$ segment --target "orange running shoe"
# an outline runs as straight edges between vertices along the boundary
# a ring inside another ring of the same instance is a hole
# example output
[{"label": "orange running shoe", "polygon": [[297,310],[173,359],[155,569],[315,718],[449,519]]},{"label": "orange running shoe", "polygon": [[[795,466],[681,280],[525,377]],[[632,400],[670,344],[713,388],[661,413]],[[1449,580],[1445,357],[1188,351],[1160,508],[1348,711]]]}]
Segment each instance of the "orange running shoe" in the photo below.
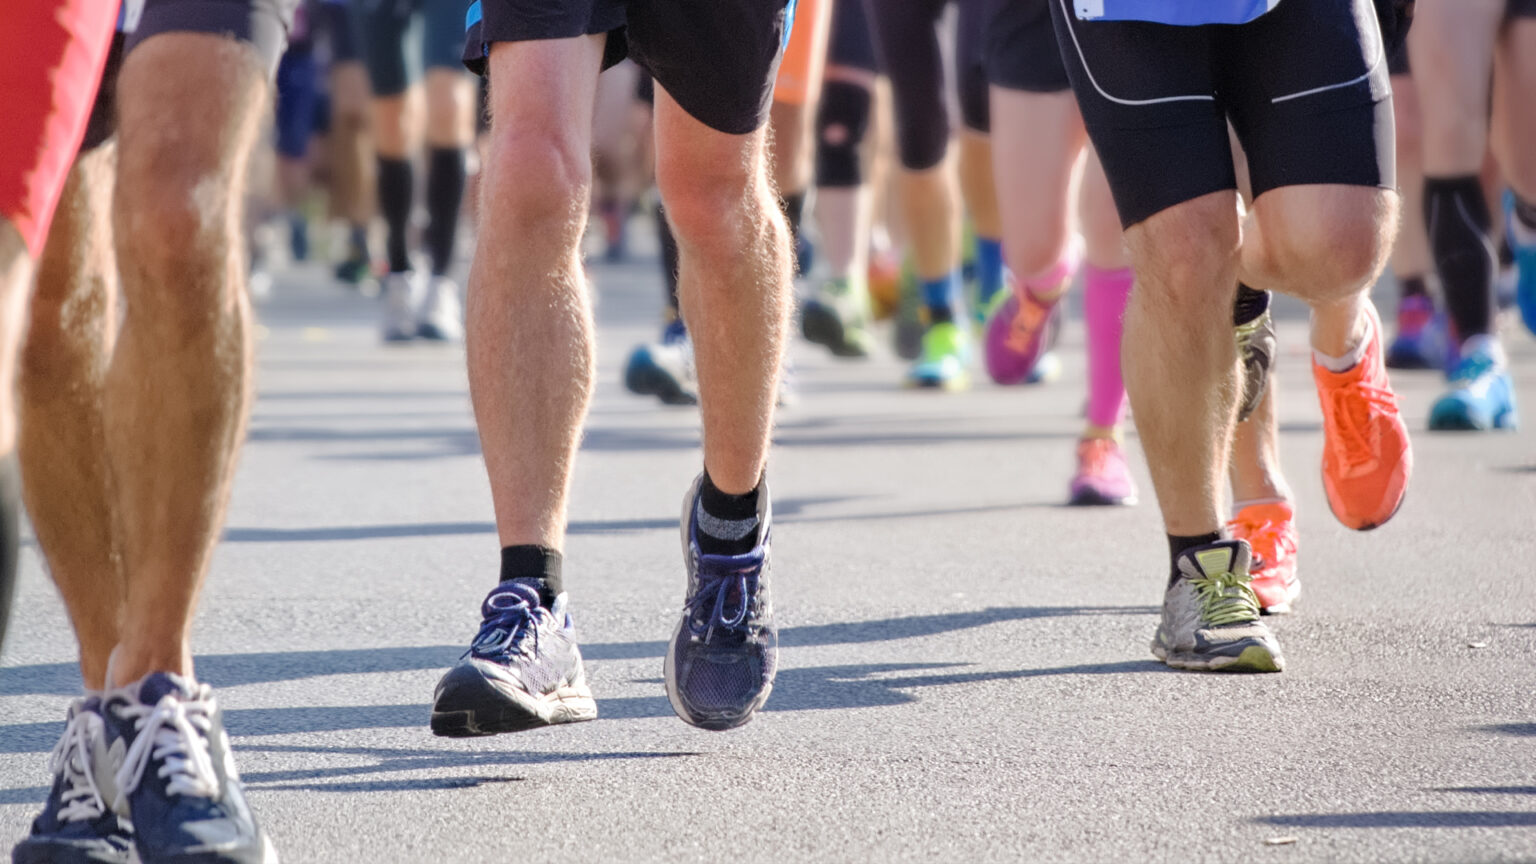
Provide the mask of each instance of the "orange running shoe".
[{"label": "orange running shoe", "polygon": [[1294,510],[1287,501],[1248,505],[1240,510],[1227,526],[1232,539],[1248,541],[1254,557],[1250,567],[1251,580],[1250,585],[1258,600],[1264,614],[1282,614],[1290,612],[1292,604],[1299,595],[1300,587],[1296,564],[1298,538],[1294,522]]},{"label": "orange running shoe", "polygon": [[1411,444],[1383,363],[1382,327],[1373,305],[1365,305],[1373,327],[1360,364],[1343,373],[1334,373],[1314,361],[1313,370],[1324,419],[1325,446],[1323,460],[1323,482],[1331,510],[1343,525],[1358,531],[1370,530],[1388,521],[1402,504],[1412,469]]}]

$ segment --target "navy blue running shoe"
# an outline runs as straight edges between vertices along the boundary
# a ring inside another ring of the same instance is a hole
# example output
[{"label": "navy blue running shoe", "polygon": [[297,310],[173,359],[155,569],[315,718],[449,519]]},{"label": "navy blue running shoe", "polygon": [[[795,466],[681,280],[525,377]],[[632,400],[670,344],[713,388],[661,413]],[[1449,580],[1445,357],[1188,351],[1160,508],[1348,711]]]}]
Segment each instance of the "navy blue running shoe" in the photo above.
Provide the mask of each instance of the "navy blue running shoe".
[{"label": "navy blue running shoe", "polygon": [[110,751],[123,750],[122,762],[113,778],[117,789],[116,810],[129,816],[134,828],[134,844],[141,862],[151,864],[277,864],[277,853],[257,824],[245,800],[219,709],[209,687],[170,673],[155,672],[134,683],[105,694],[102,708]]},{"label": "navy blue running shoe", "polygon": [[108,753],[99,697],[77,700],[70,707],[65,730],[50,758],[50,768],[56,776],[42,813],[34,820],[30,835],[15,846],[12,853],[13,864],[129,864],[133,840],[131,824],[111,809],[110,803],[115,797],[112,762]]},{"label": "navy blue running shoe", "polygon": [[683,552],[688,572],[688,589],[683,612],[665,656],[664,678],[669,700],[678,716],[691,725],[718,732],[746,724],[769,697],[776,672],[777,638],[768,586],[771,509],[766,483],[759,494],[760,542],[750,553],[734,556],[701,554],[697,543],[696,506],[702,474],[684,499],[681,523]]},{"label": "navy blue running shoe", "polygon": [[467,653],[436,685],[430,725],[435,735],[450,737],[475,737],[595,719],[598,712],[586,679],[572,621],[566,611],[566,593],[557,596],[550,610],[541,607],[536,587],[514,580],[500,583],[482,602],[482,624]]}]

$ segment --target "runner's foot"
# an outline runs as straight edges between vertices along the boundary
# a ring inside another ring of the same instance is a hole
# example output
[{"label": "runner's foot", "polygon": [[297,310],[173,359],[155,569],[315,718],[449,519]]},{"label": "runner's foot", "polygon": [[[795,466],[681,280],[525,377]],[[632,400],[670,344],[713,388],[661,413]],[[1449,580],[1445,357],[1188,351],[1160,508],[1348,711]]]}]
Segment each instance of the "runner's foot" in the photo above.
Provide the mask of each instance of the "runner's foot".
[{"label": "runner's foot", "polygon": [[664,659],[665,689],[676,714],[688,724],[720,732],[746,724],[770,696],[776,671],[777,637],[768,584],[771,529],[771,505],[766,484],[759,489],[757,518],[759,538],[756,547],[741,555],[711,555],[700,552],[697,519],[702,475],[685,496],[681,520],[683,547],[688,579],[684,609]]},{"label": "runner's foot", "polygon": [[1384,365],[1380,322],[1372,306],[1367,305],[1371,328],[1360,362],[1344,372],[1333,372],[1313,360],[1314,376],[1322,408],[1325,439],[1323,463],[1324,488],[1332,511],[1341,523],[1355,530],[1370,530],[1388,521],[1397,511],[1405,495],[1412,468],[1411,443]]},{"label": "runner's foot", "polygon": [[1085,438],[1079,442],[1077,449],[1078,470],[1070,485],[1070,504],[1082,506],[1110,506],[1135,504],[1136,490],[1123,452],[1118,442],[1111,438]]},{"label": "runner's foot", "polygon": [[112,810],[111,803],[116,797],[113,776],[115,769],[108,755],[100,697],[76,700],[70,707],[65,729],[49,760],[55,778],[42,812],[33,822],[30,835],[15,846],[12,853],[13,864],[57,864],[61,862],[88,864],[129,864],[133,839],[132,824]]},{"label": "runner's foot", "polygon": [[1250,549],[1244,541],[1223,541],[1187,550],[1176,559],[1177,574],[1165,594],[1160,624],[1152,644],[1152,654],[1171,667],[1197,671],[1280,672],[1285,665],[1276,639],[1261,619],[1259,604],[1250,585]]},{"label": "runner's foot", "polygon": [[109,751],[120,751],[122,762],[114,777],[119,802],[117,809],[131,818],[138,857],[145,862],[198,862],[202,864],[277,864],[276,852],[257,824],[245,800],[219,710],[210,688],[170,673],[156,672],[130,685],[107,692],[102,703]]},{"label": "runner's foot", "polygon": [[913,387],[952,390],[962,390],[969,386],[969,375],[968,370],[970,351],[969,340],[963,325],[947,321],[932,326],[923,337],[921,354],[907,374],[907,385]]},{"label": "runner's foot", "polygon": [[1301,591],[1296,564],[1298,541],[1292,506],[1284,500],[1242,507],[1228,524],[1228,531],[1234,539],[1246,541],[1251,548],[1253,557],[1250,565],[1251,587],[1259,602],[1261,611],[1266,614],[1287,614]]},{"label": "runner's foot", "polygon": [[1479,336],[1468,340],[1462,347],[1460,360],[1450,376],[1450,389],[1434,403],[1430,411],[1429,428],[1434,431],[1515,429],[1518,424],[1518,411],[1503,349],[1495,337]]},{"label": "runner's foot", "polygon": [[595,719],[598,711],[584,676],[584,669],[564,593],[558,594],[548,610],[541,605],[537,588],[514,580],[501,583],[482,602],[482,624],[467,653],[437,684],[431,716],[432,733],[447,737],[474,737]]}]

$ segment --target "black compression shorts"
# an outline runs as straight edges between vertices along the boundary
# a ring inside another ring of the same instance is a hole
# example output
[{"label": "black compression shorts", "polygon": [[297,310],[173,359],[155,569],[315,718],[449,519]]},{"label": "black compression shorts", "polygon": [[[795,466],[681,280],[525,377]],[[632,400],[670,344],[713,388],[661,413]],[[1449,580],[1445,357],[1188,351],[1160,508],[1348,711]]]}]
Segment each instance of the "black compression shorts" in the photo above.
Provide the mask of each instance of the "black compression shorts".
[{"label": "black compression shorts", "polygon": [[480,0],[480,19],[472,8],[463,60],[472,71],[484,75],[490,44],[607,34],[603,69],[616,64],[627,56],[635,60],[690,115],[714,129],[729,134],[747,134],[766,123],[776,73],[793,18],[795,0],[560,0]]},{"label": "black compression shorts", "polygon": [[991,0],[992,10],[989,24],[986,28],[984,51],[988,80],[993,85],[1007,89],[1043,93],[1063,92],[1071,88],[1053,28],[1048,0]]},{"label": "black compression shorts", "polygon": [[161,33],[186,32],[222,35],[249,43],[256,48],[271,77],[285,49],[288,32],[300,0],[126,0],[117,32],[110,50],[80,150],[84,152],[104,144],[115,132],[117,119],[116,101],[117,79],[125,54],[150,37]]},{"label": "black compression shorts", "polygon": [[837,66],[877,73],[879,69],[874,42],[864,0],[834,0],[833,15],[828,51],[828,66]]},{"label": "black compression shorts", "polygon": [[[949,0],[865,0],[881,68],[889,77],[892,90],[899,156],[904,167],[915,172],[931,168],[944,159],[950,137],[950,120],[945,98],[943,66],[937,26]],[[955,61],[962,120],[967,127],[985,132],[990,126],[986,73],[982,44],[989,0],[960,0]]]},{"label": "black compression shorts", "polygon": [[1229,120],[1246,154],[1254,196],[1288,185],[1330,184],[1390,188],[1395,187],[1395,141],[1387,66],[1371,0],[1284,0],[1271,12],[1245,25],[1182,27],[1142,22],[1076,20],[1069,0],[1049,0],[1061,50],[1091,138],[1106,171],[1124,227],[1129,227],[1169,207],[1237,185],[1228,136]]}]

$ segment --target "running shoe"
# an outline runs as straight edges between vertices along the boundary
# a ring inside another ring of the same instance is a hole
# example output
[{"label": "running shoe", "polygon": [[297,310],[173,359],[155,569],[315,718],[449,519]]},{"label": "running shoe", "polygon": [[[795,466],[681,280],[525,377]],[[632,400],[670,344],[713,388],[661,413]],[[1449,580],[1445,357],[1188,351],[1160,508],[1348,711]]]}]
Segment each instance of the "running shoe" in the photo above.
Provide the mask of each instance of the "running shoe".
[{"label": "running shoe", "polygon": [[70,707],[64,732],[50,757],[50,769],[55,777],[42,813],[33,821],[30,835],[13,848],[12,864],[129,864],[134,837],[131,824],[111,808],[116,796],[113,773],[99,697],[76,700]]},{"label": "running shoe", "polygon": [[353,256],[341,261],[336,264],[333,272],[336,279],[344,284],[356,287],[369,280],[373,275],[372,264],[366,254],[354,254]]},{"label": "running shoe", "polygon": [[541,607],[537,586],[514,580],[498,584],[482,602],[482,625],[468,650],[436,687],[430,723],[434,734],[447,737],[474,737],[596,719],[597,708],[585,679],[583,664],[564,592],[557,596],[549,609]]},{"label": "running shoe", "polygon": [[802,333],[808,341],[827,347],[835,357],[864,358],[870,354],[872,338],[868,328],[870,319],[868,294],[864,287],[844,278],[824,282],[817,294],[805,302],[801,316]]},{"label": "running shoe", "polygon": [[1397,332],[1387,352],[1386,366],[1391,369],[1443,369],[1445,354],[1445,342],[1444,321],[1437,316],[1433,299],[1424,295],[1412,295],[1401,299],[1397,313]]},{"label": "running shoe", "polygon": [[1242,398],[1239,407],[1238,422],[1246,421],[1260,405],[1266,393],[1276,352],[1276,334],[1271,313],[1267,308],[1260,316],[1235,328],[1235,336],[1243,369]]},{"label": "running shoe", "polygon": [[390,272],[382,280],[381,289],[383,305],[383,316],[382,331],[384,342],[399,342],[410,341],[418,335],[419,327],[417,314],[425,288],[415,272]]},{"label": "running shoe", "polygon": [[867,272],[867,288],[873,317],[877,320],[883,320],[891,317],[896,313],[901,301],[903,270],[899,256],[887,250],[883,252],[871,252]]},{"label": "running shoe", "polygon": [[969,374],[967,370],[970,353],[969,339],[962,325],[950,321],[933,325],[923,336],[921,354],[907,374],[907,386],[912,387],[951,390],[962,390],[969,386]]},{"label": "running shoe", "polygon": [[1323,460],[1323,482],[1331,510],[1341,523],[1355,530],[1369,530],[1383,524],[1396,513],[1405,495],[1413,463],[1410,440],[1383,362],[1382,326],[1373,306],[1365,304],[1372,329],[1361,361],[1353,368],[1337,374],[1314,362],[1314,377],[1322,409],[1325,440]]},{"label": "running shoe", "polygon": [[1282,614],[1290,612],[1293,603],[1301,591],[1296,566],[1298,541],[1293,508],[1288,502],[1278,501],[1250,505],[1239,510],[1227,526],[1230,536],[1248,543],[1253,555],[1250,567],[1251,587],[1259,602],[1261,611],[1266,614]]},{"label": "running shoe", "polygon": [[1078,469],[1070,485],[1070,504],[1076,506],[1107,506],[1130,505],[1136,503],[1137,493],[1125,456],[1118,442],[1111,438],[1085,438],[1080,441],[1077,448]]},{"label": "running shoe", "polygon": [[1498,429],[1514,429],[1518,424],[1518,415],[1513,388],[1503,348],[1495,337],[1484,335],[1470,338],[1462,345],[1460,361],[1450,377],[1450,389],[1434,403],[1430,411],[1429,428],[1435,431],[1486,431]]},{"label": "running shoe", "polygon": [[1161,621],[1151,646],[1153,655],[1171,667],[1197,671],[1280,672],[1285,664],[1276,638],[1261,619],[1259,602],[1252,589],[1249,569],[1251,553],[1246,541],[1224,541],[1188,550],[1177,558],[1177,574],[1165,592]]},{"label": "running shoe", "polygon": [[771,524],[771,504],[766,483],[759,494],[760,543],[747,554],[732,556],[702,554],[697,543],[696,513],[702,475],[696,479],[684,499],[681,519],[682,549],[687,568],[687,592],[682,613],[664,659],[665,688],[675,713],[688,724],[717,732],[746,724],[770,696],[776,671],[777,637],[768,585]]},{"label": "running shoe", "polygon": [[698,403],[697,381],[694,364],[692,345],[681,318],[668,323],[659,342],[640,345],[633,350],[626,364],[624,381],[627,389],[638,395],[656,396],[667,405],[693,405]]},{"label": "running shoe", "polygon": [[108,749],[124,753],[113,780],[118,791],[115,809],[131,818],[137,855],[142,861],[208,864],[276,864],[277,852],[257,824],[245,800],[219,709],[210,687],[169,673],[155,672],[129,686],[107,692],[102,702]]},{"label": "running shoe", "polygon": [[454,281],[444,276],[434,276],[429,280],[425,294],[417,313],[417,335],[421,338],[432,341],[460,341],[464,338],[463,307],[459,298],[458,287]]},{"label": "running shoe", "polygon": [[985,361],[988,374],[998,384],[1008,385],[1026,382],[1035,365],[1051,344],[1054,332],[1059,325],[1058,307],[1062,294],[1048,303],[1041,302],[1023,286],[1013,283],[1010,290],[998,293],[993,301],[995,305],[988,313],[985,331]]},{"label": "running shoe", "polygon": [[928,316],[916,274],[909,261],[903,264],[898,285],[898,302],[895,310],[894,349],[898,357],[905,360],[915,360],[922,355],[924,335],[927,331]]},{"label": "running shoe", "polygon": [[1513,254],[1517,271],[1516,298],[1524,322],[1528,329],[1536,334],[1536,229],[1522,224],[1515,212],[1515,197],[1510,191],[1505,197],[1506,227],[1505,236]]}]

